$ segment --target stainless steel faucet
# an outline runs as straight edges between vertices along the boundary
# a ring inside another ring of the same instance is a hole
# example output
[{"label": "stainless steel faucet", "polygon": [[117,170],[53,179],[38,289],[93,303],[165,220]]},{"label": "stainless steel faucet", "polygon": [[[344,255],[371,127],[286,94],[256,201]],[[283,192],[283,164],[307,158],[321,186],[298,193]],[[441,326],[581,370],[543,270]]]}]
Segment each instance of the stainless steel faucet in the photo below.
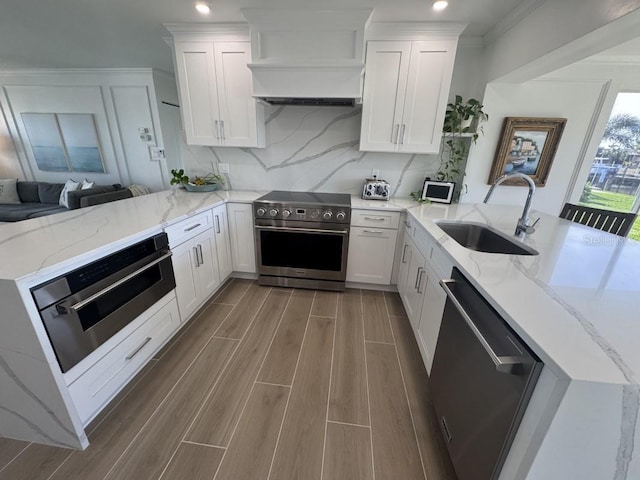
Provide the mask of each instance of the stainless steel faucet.
[{"label": "stainless steel faucet", "polygon": [[484,203],[486,204],[497,186],[507,179],[516,178],[520,178],[524,180],[528,183],[529,190],[521,217],[518,220],[515,232],[515,236],[523,236],[526,234],[532,234],[535,230],[535,226],[541,218],[539,218],[533,221],[529,218],[532,198],[535,191],[535,184],[531,178],[527,175],[519,172],[506,174],[500,177],[493,183],[484,199]]}]

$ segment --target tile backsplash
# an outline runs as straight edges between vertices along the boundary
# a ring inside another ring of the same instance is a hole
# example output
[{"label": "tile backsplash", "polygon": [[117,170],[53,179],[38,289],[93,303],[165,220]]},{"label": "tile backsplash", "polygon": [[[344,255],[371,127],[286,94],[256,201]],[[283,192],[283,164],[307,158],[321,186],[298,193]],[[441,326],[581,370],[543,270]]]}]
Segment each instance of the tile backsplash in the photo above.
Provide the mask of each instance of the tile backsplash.
[{"label": "tile backsplash", "polygon": [[426,175],[433,175],[439,165],[438,155],[420,155],[362,152],[358,151],[361,116],[361,108],[335,107],[270,106],[266,112],[266,136],[267,146],[263,149],[184,146],[183,161],[186,171],[190,174],[206,173],[219,163],[228,163],[230,172],[226,177],[227,183],[226,188],[236,190],[286,190],[339,192],[360,194],[365,177],[370,177],[373,169],[379,170],[381,178],[387,180],[391,185],[392,196],[405,197],[411,192],[419,189]]}]

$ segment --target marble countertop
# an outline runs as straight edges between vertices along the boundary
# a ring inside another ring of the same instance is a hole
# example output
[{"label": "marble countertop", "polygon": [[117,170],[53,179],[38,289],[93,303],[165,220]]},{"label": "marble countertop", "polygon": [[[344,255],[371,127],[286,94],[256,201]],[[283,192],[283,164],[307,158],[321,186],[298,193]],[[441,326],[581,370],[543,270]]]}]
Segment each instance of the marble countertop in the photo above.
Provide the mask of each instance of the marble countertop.
[{"label": "marble countertop", "polygon": [[488,224],[509,235],[513,235],[517,219],[521,213],[521,207],[490,205],[463,205],[419,206],[408,211],[442,247],[484,296],[546,364],[553,366],[557,373],[578,381],[636,385],[640,369],[638,342],[640,338],[640,324],[637,320],[640,305],[638,273],[640,269],[640,243],[537,212],[532,213],[532,217],[542,217],[535,231],[522,242],[540,252],[537,256],[506,255],[477,252],[464,248],[443,232],[434,221],[440,219],[470,221]]},{"label": "marble countertop", "polygon": [[173,189],[151,194],[28,220],[0,225],[0,279],[17,280],[29,277],[29,283],[38,284],[38,278],[45,278],[52,272],[83,261],[89,261],[150,235],[160,232],[164,227],[181,219],[226,202],[249,203],[264,193],[253,191],[217,191],[206,193],[191,193],[181,189]]}]

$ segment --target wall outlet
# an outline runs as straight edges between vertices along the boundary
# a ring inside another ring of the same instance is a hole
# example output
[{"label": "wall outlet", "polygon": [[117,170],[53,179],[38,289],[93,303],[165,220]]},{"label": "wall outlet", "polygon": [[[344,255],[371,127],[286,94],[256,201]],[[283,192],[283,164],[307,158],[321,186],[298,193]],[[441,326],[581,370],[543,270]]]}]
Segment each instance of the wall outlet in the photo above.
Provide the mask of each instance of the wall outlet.
[{"label": "wall outlet", "polygon": [[218,165],[219,173],[222,174],[229,174],[229,164],[227,163],[219,163]]},{"label": "wall outlet", "polygon": [[165,158],[165,154],[164,149],[157,147],[149,147],[150,152],[151,160],[158,161]]},{"label": "wall outlet", "polygon": [[372,169],[371,174],[372,178],[378,178],[380,174],[380,173],[379,169]]}]

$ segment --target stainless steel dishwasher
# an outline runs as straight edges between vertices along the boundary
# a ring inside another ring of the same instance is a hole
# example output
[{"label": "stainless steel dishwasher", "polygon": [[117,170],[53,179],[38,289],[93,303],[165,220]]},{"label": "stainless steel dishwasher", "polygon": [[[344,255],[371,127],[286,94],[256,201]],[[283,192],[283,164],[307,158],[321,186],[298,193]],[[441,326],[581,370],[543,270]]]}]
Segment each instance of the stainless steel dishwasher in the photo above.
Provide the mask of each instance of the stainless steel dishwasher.
[{"label": "stainless steel dishwasher", "polygon": [[496,480],[499,475],[543,365],[540,361],[460,272],[454,267],[451,279],[440,281],[447,297],[430,377],[433,401],[443,435],[459,480]]}]

